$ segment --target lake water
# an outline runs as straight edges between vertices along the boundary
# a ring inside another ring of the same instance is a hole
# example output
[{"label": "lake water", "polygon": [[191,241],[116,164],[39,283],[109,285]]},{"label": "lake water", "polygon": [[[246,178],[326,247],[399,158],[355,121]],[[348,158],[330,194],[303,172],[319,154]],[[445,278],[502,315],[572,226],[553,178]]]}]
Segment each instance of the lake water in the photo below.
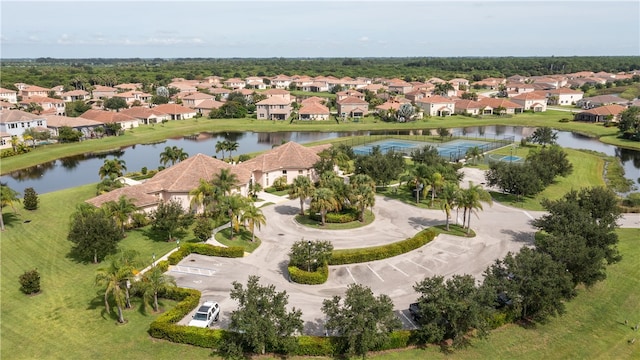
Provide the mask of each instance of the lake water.
[{"label": "lake water", "polygon": [[[166,146],[178,146],[190,155],[200,153],[222,157],[221,153],[216,154],[215,149],[216,142],[226,140],[237,141],[239,145],[238,150],[233,155],[258,152],[267,150],[286,141],[294,141],[302,144],[315,141],[360,135],[393,134],[409,135],[417,132],[399,131],[376,132],[367,131],[365,132],[293,132],[259,133],[255,132],[202,134],[196,138],[174,138],[155,144],[129,146],[113,153],[97,155],[88,154],[61,159],[5,175],[0,177],[0,181],[7,184],[13,189],[22,193],[26,187],[32,187],[40,194],[100,181],[98,172],[105,159],[119,158],[124,160],[128,171],[139,171],[144,167],[155,169],[161,165],[159,159]],[[578,134],[560,131],[558,135],[558,144],[564,147],[580,149],[590,149],[620,158],[625,169],[626,177],[634,182],[638,187],[640,174],[640,151],[624,149],[602,143],[594,139]],[[454,129],[455,133],[472,137],[484,136],[488,139],[511,137],[517,142],[523,137],[530,136],[536,128],[512,126],[485,126]]]}]

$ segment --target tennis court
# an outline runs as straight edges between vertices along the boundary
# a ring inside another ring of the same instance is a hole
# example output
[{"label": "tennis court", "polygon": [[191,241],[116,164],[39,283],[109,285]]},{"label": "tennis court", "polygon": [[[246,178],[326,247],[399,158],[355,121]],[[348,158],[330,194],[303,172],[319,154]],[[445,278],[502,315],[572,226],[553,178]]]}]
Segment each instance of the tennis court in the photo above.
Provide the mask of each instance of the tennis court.
[{"label": "tennis court", "polygon": [[382,153],[386,153],[392,150],[409,156],[413,150],[419,149],[425,146],[432,146],[436,148],[440,156],[450,161],[458,161],[465,158],[468,149],[475,147],[479,147],[481,154],[502,145],[497,143],[472,140],[465,140],[459,139],[443,143],[424,142],[393,139],[385,139],[353,147],[354,153],[358,155],[367,155],[371,153],[374,147],[378,147]]},{"label": "tennis court", "polygon": [[418,149],[426,145],[434,145],[429,143],[392,139],[385,139],[363,145],[353,147],[354,153],[358,155],[367,155],[372,153],[373,148],[377,146],[383,154],[393,150],[395,152],[399,152],[404,154],[409,155],[413,150]]}]

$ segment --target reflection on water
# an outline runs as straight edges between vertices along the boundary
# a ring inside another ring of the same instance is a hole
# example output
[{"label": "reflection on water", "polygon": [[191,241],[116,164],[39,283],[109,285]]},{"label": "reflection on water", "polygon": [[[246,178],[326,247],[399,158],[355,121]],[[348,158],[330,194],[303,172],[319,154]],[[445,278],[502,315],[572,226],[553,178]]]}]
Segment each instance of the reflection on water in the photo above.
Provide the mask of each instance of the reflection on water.
[{"label": "reflection on water", "polygon": [[[33,187],[39,194],[90,183],[100,182],[98,172],[105,159],[119,158],[124,161],[128,172],[139,171],[144,167],[154,169],[160,166],[159,155],[167,147],[177,146],[191,156],[200,153],[220,158],[222,154],[216,153],[215,146],[217,142],[226,140],[238,142],[239,146],[234,155],[264,151],[288,141],[303,143],[335,138],[363,135],[382,135],[387,134],[410,135],[437,134],[437,130],[398,130],[394,131],[368,131],[346,132],[275,132],[265,133],[243,132],[203,133],[190,136],[182,136],[151,144],[139,144],[112,151],[95,154],[86,154],[62,159],[22,170],[0,177],[0,182],[6,182],[12,188],[21,193],[24,188]],[[617,157],[622,161],[627,177],[638,186],[640,170],[640,151],[625,149],[601,143],[595,139],[579,134],[568,132],[558,132],[558,144],[564,147],[593,150]],[[512,137],[517,141],[532,134],[536,128],[501,125],[497,126],[479,126],[450,129],[452,133],[473,137],[499,138]]]}]

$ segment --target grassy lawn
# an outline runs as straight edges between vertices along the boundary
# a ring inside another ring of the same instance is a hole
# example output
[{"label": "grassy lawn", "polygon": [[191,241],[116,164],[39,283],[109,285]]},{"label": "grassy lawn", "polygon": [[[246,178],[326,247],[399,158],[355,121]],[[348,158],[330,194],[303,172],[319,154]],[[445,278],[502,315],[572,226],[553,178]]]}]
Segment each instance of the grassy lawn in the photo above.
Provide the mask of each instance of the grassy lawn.
[{"label": "grassy lawn", "polygon": [[[1,234],[1,323],[2,343],[0,357],[10,359],[31,359],[54,358],[74,359],[99,358],[140,358],[173,359],[178,358],[209,359],[210,350],[151,339],[146,332],[150,323],[158,315],[142,310],[138,301],[133,309],[125,311],[126,325],[116,325],[114,316],[104,313],[102,293],[94,284],[95,270],[103,265],[77,263],[66,257],[72,244],[66,240],[69,217],[78,203],[94,195],[95,184],[40,195],[41,205],[37,211],[28,212],[19,205],[17,214],[4,207],[7,230]],[[567,314],[533,330],[510,325],[493,332],[488,340],[477,341],[471,348],[455,352],[455,358],[470,359],[522,358],[527,359],[602,358],[631,359],[638,351],[638,342],[633,346],[626,344],[631,337],[640,337],[622,324],[626,318],[631,322],[640,322],[640,294],[637,290],[640,286],[640,229],[625,229],[620,231],[621,237],[620,250],[624,257],[621,262],[610,267],[607,280],[588,290],[581,290],[579,296],[568,304]],[[151,258],[151,254],[164,254],[176,244],[147,238],[148,232],[143,229],[131,232],[121,243],[121,247],[140,250],[142,258]],[[19,292],[18,278],[21,273],[37,267],[42,277],[42,293],[28,297]],[[422,359],[426,357],[447,358],[433,347],[426,350],[410,350],[371,357],[377,359]],[[173,306],[171,302],[163,301],[161,305],[165,309]]]},{"label": "grassy lawn", "polygon": [[365,210],[364,222],[356,221],[345,223],[332,223],[326,222],[324,226],[318,221],[311,219],[306,215],[296,215],[295,220],[300,224],[309,227],[317,229],[330,230],[342,230],[353,229],[368,225],[374,221],[375,217],[373,213],[369,210]]},{"label": "grassy lawn", "polygon": [[251,232],[241,229],[239,233],[234,233],[234,240],[230,239],[231,232],[229,228],[227,228],[220,231],[215,234],[215,240],[226,246],[239,246],[243,247],[245,252],[251,253],[261,244],[260,239],[256,237],[254,242],[252,240],[252,236]]},{"label": "grassy lawn", "polygon": [[469,237],[471,238],[476,236],[476,232],[471,229],[468,235],[467,233],[467,229],[462,227],[461,225],[451,224],[450,222],[449,227],[449,231],[446,230],[446,225],[438,225],[431,227],[435,232],[439,234],[445,234],[463,237]]},{"label": "grassy lawn", "polygon": [[620,141],[618,145],[640,150],[640,143],[616,140],[617,128],[613,127],[606,128],[600,124],[582,123],[574,122],[560,123],[559,120],[571,116],[566,112],[550,110],[544,113],[529,113],[508,117],[489,116],[481,118],[475,118],[456,115],[444,118],[431,118],[405,123],[388,123],[369,117],[356,122],[342,122],[338,124],[334,120],[306,122],[296,122],[290,125],[288,121],[268,121],[252,119],[211,119],[205,118],[171,121],[164,125],[146,126],[127,131],[121,136],[115,136],[69,144],[55,144],[42,147],[23,155],[3,159],[1,174],[47,162],[73,155],[117,149],[124,146],[156,142],[169,138],[203,132],[249,131],[260,132],[322,131],[327,132],[356,131],[433,129],[441,127],[450,128],[472,126],[503,125],[514,126],[548,126],[561,130],[573,131],[597,137],[604,137],[609,141]]}]

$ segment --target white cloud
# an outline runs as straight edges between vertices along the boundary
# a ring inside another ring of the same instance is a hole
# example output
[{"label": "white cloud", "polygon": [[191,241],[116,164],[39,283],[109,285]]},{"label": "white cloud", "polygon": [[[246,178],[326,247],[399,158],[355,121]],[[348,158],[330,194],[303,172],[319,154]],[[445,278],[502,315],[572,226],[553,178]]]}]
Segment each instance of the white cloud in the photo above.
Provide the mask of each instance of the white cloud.
[{"label": "white cloud", "polygon": [[368,42],[369,40],[370,39],[366,36],[363,36],[358,39],[361,42]]}]

